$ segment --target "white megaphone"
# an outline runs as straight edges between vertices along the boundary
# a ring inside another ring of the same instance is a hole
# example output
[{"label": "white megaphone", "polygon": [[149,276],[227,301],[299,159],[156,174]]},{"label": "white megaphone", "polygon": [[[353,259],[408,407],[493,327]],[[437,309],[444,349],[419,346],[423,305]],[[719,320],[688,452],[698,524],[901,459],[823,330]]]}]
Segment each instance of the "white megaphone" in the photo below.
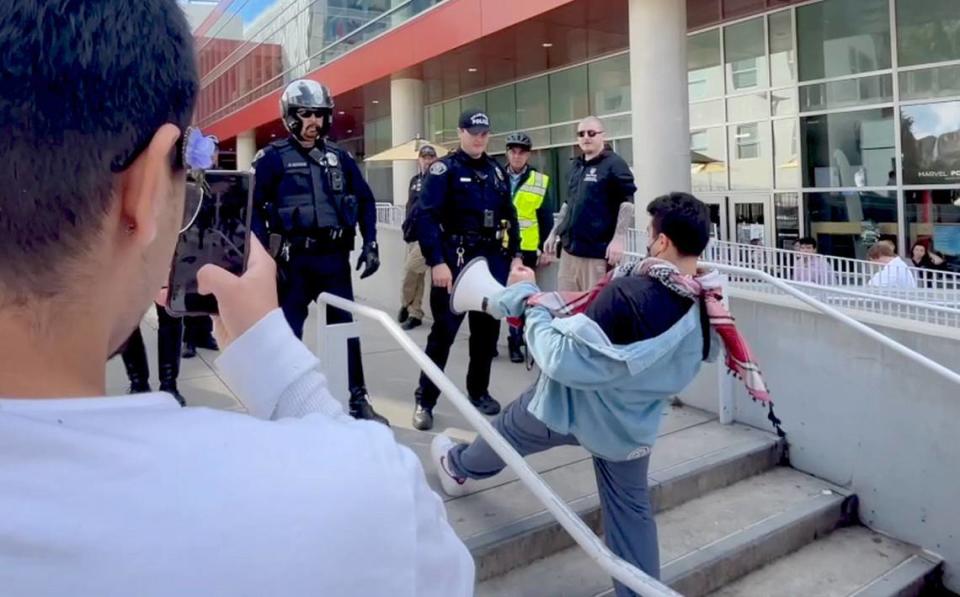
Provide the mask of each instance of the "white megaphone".
[{"label": "white megaphone", "polygon": [[506,288],[494,278],[489,269],[487,259],[483,257],[477,257],[468,262],[456,279],[450,298],[450,308],[453,313],[459,315],[471,311],[478,311],[487,313],[496,317],[497,313],[491,313],[490,297]]}]

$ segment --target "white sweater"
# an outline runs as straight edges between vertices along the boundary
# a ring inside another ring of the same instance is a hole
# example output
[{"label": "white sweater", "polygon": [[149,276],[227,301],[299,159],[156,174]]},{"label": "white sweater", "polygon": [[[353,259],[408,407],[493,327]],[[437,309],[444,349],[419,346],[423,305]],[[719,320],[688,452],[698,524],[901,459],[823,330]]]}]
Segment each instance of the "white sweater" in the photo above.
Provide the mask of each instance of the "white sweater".
[{"label": "white sweater", "polygon": [[68,595],[127,596],[457,596],[473,594],[474,566],[469,553],[448,525],[442,501],[428,488],[420,463],[411,451],[397,444],[386,426],[351,420],[327,391],[325,378],[316,371],[317,359],[293,335],[278,309],[232,344],[217,363],[222,376],[254,416],[200,408],[180,408],[171,396],[159,393],[128,397],[0,401],[0,593],[6,597]]}]

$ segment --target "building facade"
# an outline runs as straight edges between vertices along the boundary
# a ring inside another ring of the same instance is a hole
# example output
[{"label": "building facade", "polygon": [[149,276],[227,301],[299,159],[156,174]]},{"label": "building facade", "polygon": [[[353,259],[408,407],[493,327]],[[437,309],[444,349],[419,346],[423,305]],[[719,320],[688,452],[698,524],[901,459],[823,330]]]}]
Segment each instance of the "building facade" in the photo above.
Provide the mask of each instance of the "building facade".
[{"label": "building facade", "polygon": [[[955,0],[685,0],[517,0],[375,1],[319,0],[223,0],[196,32],[204,87],[198,122],[218,134],[243,168],[257,148],[284,134],[278,119],[276,97],[287,81],[307,75],[329,84],[337,96],[334,134],[361,158],[419,135],[454,146],[458,113],[465,108],[482,107],[492,116],[494,153],[503,151],[503,138],[513,130],[526,130],[536,143],[534,162],[556,180],[559,201],[566,197],[565,177],[575,153],[575,123],[591,113],[602,117],[613,148],[624,156],[637,173],[641,200],[673,188],[690,190],[709,203],[718,238],[790,249],[799,236],[815,236],[826,254],[864,258],[868,240],[879,234],[896,239],[903,254],[917,241],[933,247],[960,267],[960,4]],[[413,164],[367,165],[367,174],[380,200],[402,202]]]}]

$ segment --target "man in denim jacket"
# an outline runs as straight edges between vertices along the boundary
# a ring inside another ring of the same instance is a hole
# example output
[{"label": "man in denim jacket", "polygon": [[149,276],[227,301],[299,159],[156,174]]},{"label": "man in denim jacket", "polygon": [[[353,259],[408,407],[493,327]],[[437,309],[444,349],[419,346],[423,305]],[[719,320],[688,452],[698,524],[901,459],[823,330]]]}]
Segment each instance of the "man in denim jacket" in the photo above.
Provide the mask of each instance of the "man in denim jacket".
[{"label": "man in denim jacket", "polygon": [[[682,278],[691,279],[697,274],[697,259],[709,241],[709,212],[704,204],[688,194],[676,193],[653,200],[647,208],[650,215],[648,261],[635,268],[635,273],[613,278],[593,299],[583,313],[559,319],[546,307],[535,305],[538,289],[533,283],[533,272],[523,267],[513,269],[509,287],[493,298],[493,310],[501,316],[525,318],[525,337],[530,353],[543,372],[536,383],[505,409],[492,424],[524,456],[562,445],[581,445],[593,454],[606,541],[613,552],[656,578],[660,574],[656,527],[647,490],[647,469],[666,401],[693,381],[708,351],[710,337],[702,301],[673,282]],[[461,446],[442,434],[433,441],[432,454],[445,492],[453,496],[470,492],[470,479],[485,479],[503,470],[504,463],[483,439]],[[616,588],[618,597],[634,594],[619,583]]]}]

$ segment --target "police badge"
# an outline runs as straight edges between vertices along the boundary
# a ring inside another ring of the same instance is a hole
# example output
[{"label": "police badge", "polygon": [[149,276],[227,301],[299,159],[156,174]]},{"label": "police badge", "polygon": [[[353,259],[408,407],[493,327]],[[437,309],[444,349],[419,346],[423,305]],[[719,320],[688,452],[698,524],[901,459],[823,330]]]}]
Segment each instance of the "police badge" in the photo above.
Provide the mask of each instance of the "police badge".
[{"label": "police badge", "polygon": [[441,175],[445,173],[448,169],[445,163],[441,161],[437,161],[429,168],[429,173],[433,175]]}]

